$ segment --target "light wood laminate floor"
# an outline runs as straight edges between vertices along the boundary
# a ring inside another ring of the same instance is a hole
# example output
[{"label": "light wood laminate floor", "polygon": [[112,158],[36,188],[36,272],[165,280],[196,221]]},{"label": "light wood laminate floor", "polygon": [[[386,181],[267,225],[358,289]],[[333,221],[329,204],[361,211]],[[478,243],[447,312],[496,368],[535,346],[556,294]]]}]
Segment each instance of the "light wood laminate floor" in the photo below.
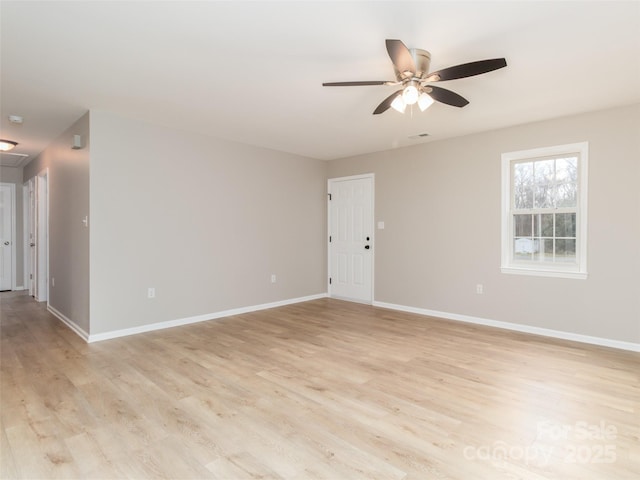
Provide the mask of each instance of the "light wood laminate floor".
[{"label": "light wood laminate floor", "polygon": [[637,479],[640,471],[640,354],[476,326],[326,299],[92,344],[87,344],[25,294],[8,293],[1,296],[1,478],[70,478],[361,479]]}]

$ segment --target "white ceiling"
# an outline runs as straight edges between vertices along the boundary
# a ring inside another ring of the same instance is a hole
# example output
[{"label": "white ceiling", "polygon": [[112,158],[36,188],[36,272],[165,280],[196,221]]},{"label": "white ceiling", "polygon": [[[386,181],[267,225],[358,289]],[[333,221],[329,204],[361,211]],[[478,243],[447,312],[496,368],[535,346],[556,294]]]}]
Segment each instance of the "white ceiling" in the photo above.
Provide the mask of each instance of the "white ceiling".
[{"label": "white ceiling", "polygon": [[[35,156],[89,109],[105,110],[154,123],[321,159],[333,159],[582,112],[640,102],[640,2],[504,2],[242,2],[90,2],[1,2],[1,136],[21,143],[14,151]],[[424,48],[432,53],[432,71],[460,63],[505,56],[509,67],[483,75],[439,84],[466,97],[471,103],[462,109],[437,103],[424,113],[400,114],[392,110],[373,117],[372,110],[397,87],[321,87],[322,82],[393,79],[393,69],[385,49],[385,38],[401,38],[409,48]],[[9,113],[24,116],[24,124],[19,127],[8,122]],[[430,133],[427,139],[414,140],[407,138],[418,133]]]}]

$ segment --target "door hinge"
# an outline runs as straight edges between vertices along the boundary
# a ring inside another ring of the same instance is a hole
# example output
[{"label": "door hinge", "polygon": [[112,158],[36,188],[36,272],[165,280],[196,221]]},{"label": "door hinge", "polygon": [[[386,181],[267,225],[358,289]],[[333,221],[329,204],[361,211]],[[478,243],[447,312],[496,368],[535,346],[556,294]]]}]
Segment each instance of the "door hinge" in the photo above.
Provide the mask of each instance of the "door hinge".
[{"label": "door hinge", "polygon": [[33,279],[33,275],[31,273],[29,276],[30,279]]},{"label": "door hinge", "polygon": [[332,195],[333,194],[329,193],[328,194],[329,201],[333,200],[332,199]]},{"label": "door hinge", "polygon": [[332,284],[332,279],[330,276],[329,280],[329,284]]},{"label": "door hinge", "polygon": [[330,234],[329,239],[330,244],[332,241],[332,237]]}]

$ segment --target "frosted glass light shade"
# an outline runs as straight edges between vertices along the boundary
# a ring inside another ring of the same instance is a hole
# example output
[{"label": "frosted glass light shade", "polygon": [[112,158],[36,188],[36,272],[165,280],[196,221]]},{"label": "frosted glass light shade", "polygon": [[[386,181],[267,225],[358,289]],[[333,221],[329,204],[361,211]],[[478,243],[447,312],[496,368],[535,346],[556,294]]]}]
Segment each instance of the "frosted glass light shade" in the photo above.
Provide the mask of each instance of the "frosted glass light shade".
[{"label": "frosted glass light shade", "polygon": [[410,105],[414,104],[418,101],[419,93],[417,88],[413,84],[409,84],[404,90],[402,94],[403,99],[405,104]]},{"label": "frosted glass light shade", "polygon": [[418,105],[421,111],[424,111],[430,106],[434,103],[434,101],[431,96],[430,96],[426,93],[422,93],[419,97],[418,101]]},{"label": "frosted glass light shade", "polygon": [[403,95],[398,95],[393,101],[390,106],[400,113],[404,113],[404,112],[406,108],[406,104],[404,100],[403,99]]}]

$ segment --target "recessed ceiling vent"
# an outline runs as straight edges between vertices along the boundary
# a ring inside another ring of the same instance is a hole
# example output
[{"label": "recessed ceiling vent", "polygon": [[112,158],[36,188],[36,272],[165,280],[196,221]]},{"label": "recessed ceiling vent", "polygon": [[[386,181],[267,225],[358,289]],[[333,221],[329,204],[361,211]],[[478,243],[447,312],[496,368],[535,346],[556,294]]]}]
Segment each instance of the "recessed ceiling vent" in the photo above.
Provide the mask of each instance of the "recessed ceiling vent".
[{"label": "recessed ceiling vent", "polygon": [[20,167],[27,163],[26,161],[29,156],[28,154],[13,153],[7,152],[0,152],[0,166],[16,167]]},{"label": "recessed ceiling vent", "polygon": [[421,133],[419,134],[414,135],[407,137],[410,139],[414,139],[412,140],[424,138],[429,136],[429,134],[427,133]]}]

